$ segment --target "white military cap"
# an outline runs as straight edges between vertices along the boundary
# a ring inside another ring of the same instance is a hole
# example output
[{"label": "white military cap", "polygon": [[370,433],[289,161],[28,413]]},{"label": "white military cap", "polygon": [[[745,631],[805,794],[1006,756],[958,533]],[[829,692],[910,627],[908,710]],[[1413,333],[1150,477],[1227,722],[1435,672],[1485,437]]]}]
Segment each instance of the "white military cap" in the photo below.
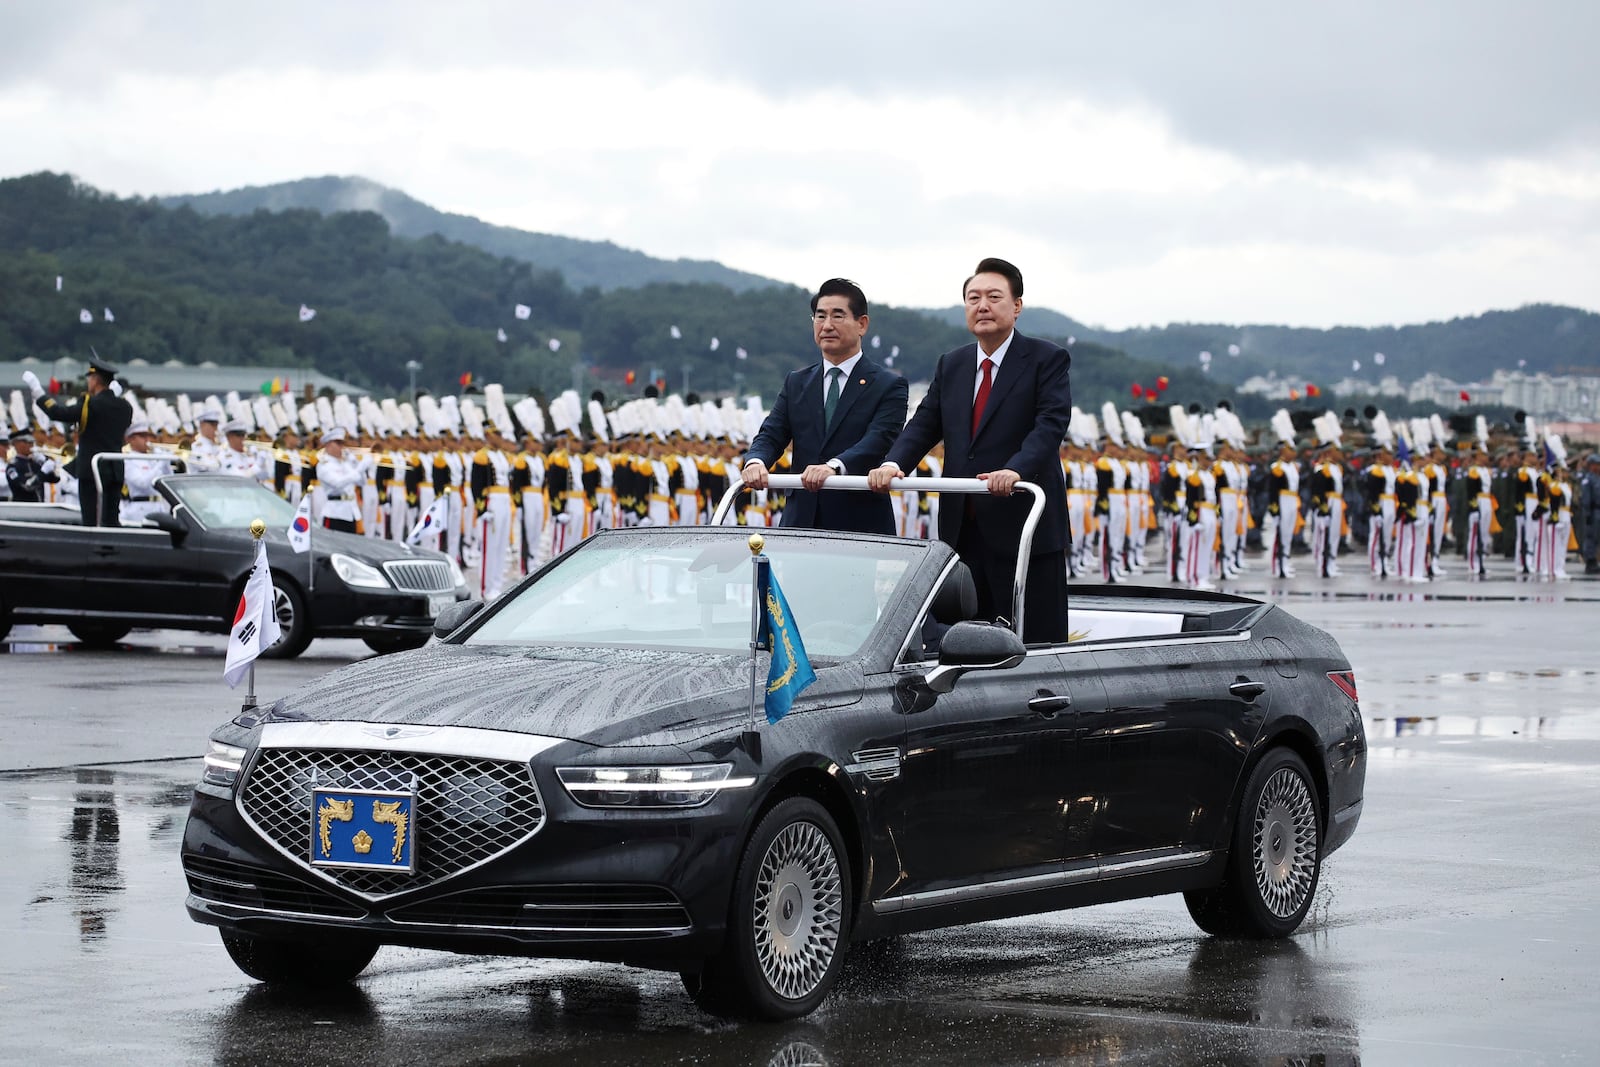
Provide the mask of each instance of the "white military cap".
[{"label": "white military cap", "polygon": [[130,424],[125,432],[125,437],[130,437],[139,434],[151,434],[151,428],[148,422],[142,419],[134,419]]},{"label": "white military cap", "polygon": [[335,426],[330,428],[321,435],[320,442],[323,446],[334,442],[342,442],[346,436],[346,431],[341,427]]},{"label": "white military cap", "polygon": [[199,414],[199,422],[203,423],[205,422],[220,423],[223,421],[223,412],[218,408],[207,408]]},{"label": "white military cap", "polygon": [[235,419],[226,423],[222,428],[225,434],[239,433],[244,434],[250,432],[251,427],[247,422],[241,419]]}]

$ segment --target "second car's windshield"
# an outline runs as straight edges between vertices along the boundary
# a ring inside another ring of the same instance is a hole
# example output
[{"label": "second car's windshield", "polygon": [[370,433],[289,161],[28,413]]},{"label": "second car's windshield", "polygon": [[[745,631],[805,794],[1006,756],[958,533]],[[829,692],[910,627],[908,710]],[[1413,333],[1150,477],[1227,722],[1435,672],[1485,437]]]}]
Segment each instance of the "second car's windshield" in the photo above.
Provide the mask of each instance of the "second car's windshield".
[{"label": "second car's windshield", "polygon": [[[468,643],[603,645],[737,652],[748,648],[751,620],[751,556],[743,537],[719,535],[636,536],[607,534],[573,554],[499,610],[467,639]],[[841,658],[857,652],[923,550],[914,544],[826,539],[772,538],[766,551],[809,655]]]},{"label": "second car's windshield", "polygon": [[207,529],[247,529],[254,518],[262,518],[270,528],[283,528],[292,520],[295,506],[249,479],[208,479],[202,483],[187,483],[173,486],[181,503],[189,508]]}]

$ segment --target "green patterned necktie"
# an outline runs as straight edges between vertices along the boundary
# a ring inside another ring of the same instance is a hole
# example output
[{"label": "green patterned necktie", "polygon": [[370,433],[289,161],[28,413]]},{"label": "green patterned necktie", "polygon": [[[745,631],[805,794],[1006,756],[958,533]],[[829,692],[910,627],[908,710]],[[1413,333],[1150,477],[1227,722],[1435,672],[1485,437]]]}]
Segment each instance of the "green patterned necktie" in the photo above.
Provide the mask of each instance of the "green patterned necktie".
[{"label": "green patterned necktie", "polygon": [[830,429],[833,418],[842,390],[841,381],[844,373],[840,367],[833,367],[828,370],[829,382],[825,396],[824,414],[825,418],[825,432]]}]

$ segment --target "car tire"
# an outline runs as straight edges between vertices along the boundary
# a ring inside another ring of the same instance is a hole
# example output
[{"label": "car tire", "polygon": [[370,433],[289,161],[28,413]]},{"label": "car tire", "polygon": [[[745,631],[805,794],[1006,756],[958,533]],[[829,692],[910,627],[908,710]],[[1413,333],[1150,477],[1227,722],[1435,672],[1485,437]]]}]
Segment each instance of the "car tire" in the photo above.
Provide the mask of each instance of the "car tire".
[{"label": "car tire", "polygon": [[364,642],[373,652],[383,655],[422,648],[428,643],[429,634],[376,637],[363,637]]},{"label": "car tire", "polygon": [[1192,917],[1204,932],[1218,936],[1249,938],[1283,938],[1295,932],[1311,906],[1319,880],[1323,832],[1321,808],[1314,782],[1301,757],[1285,747],[1269,751],[1256,765],[1248,779],[1234,824],[1233,839],[1222,885],[1214,889],[1185,892],[1185,901]]},{"label": "car tire", "polygon": [[226,950],[240,970],[250,977],[265,983],[320,988],[345,984],[357,977],[373,959],[379,946],[373,941],[347,939],[322,939],[311,941],[263,939],[224,931],[221,935]]},{"label": "car tire", "polygon": [[312,628],[310,614],[304,597],[296,585],[274,572],[272,576],[273,594],[273,609],[277,614],[280,630],[280,640],[262,651],[260,657],[271,659],[292,659],[303,653],[312,640]]},{"label": "car tire", "polygon": [[133,626],[116,623],[93,621],[79,621],[66,624],[67,628],[80,643],[86,647],[103,649],[113,646],[132,630]]},{"label": "car tire", "polygon": [[791,797],[775,805],[761,820],[745,845],[735,880],[724,948],[697,972],[683,972],[684,987],[702,1009],[722,1017],[785,1020],[807,1015],[822,1001],[839,975],[849,942],[851,890],[850,873],[842,838],[828,810],[810,798]]}]

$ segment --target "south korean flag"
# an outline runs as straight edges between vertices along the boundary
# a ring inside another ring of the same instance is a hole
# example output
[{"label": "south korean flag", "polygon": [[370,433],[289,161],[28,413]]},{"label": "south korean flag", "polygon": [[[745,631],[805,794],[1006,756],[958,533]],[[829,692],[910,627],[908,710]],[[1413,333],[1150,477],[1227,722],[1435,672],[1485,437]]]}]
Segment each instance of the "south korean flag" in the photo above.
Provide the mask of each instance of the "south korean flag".
[{"label": "south korean flag", "polygon": [[286,533],[290,545],[295,553],[303,553],[311,549],[311,505],[312,497],[309,492],[302,496]]},{"label": "south korean flag", "polygon": [[230,632],[224,679],[230,688],[236,687],[260,653],[278,641],[280,632],[273,604],[273,590],[264,540],[256,540],[255,557]]},{"label": "south korean flag", "polygon": [[419,545],[426,536],[431,534],[436,536],[444,531],[448,518],[449,495],[440,494],[410,532],[406,540],[408,545]]}]

